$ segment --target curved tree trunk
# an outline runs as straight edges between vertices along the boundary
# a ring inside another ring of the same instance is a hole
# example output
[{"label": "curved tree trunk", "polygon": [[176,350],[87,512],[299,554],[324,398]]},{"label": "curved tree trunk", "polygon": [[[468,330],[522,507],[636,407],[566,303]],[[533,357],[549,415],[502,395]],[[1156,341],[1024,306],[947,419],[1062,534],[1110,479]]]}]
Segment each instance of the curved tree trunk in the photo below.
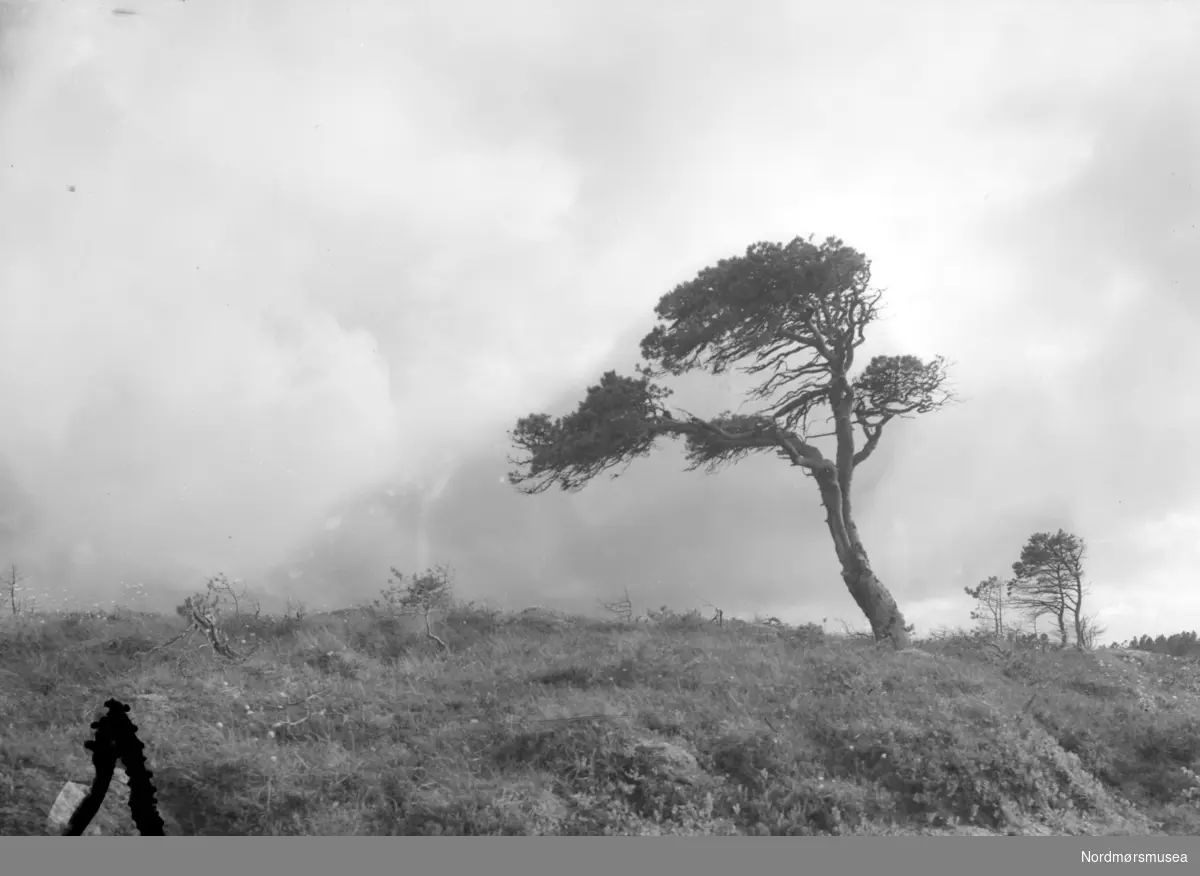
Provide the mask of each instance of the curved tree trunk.
[{"label": "curved tree trunk", "polygon": [[889,640],[896,649],[908,648],[911,643],[904,618],[894,598],[874,573],[852,517],[848,493],[843,491],[837,468],[832,462],[827,461],[811,470],[820,490],[822,502],[827,512],[826,521],[834,542],[844,581],[856,603],[870,622],[876,641]]},{"label": "curved tree trunk", "polygon": [[873,633],[877,641],[889,639],[897,649],[907,648],[911,645],[904,618],[891,594],[873,572],[864,549],[859,543],[854,550],[854,557],[849,563],[843,562],[842,577],[855,601],[871,623]]}]

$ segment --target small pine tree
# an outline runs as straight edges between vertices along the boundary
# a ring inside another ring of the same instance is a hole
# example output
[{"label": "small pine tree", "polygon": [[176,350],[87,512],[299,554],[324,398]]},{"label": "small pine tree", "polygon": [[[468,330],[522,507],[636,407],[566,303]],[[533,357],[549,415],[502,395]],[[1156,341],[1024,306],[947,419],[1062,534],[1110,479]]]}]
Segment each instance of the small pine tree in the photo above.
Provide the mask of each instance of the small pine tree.
[{"label": "small pine tree", "polygon": [[406,582],[406,576],[394,567],[390,569],[389,587],[380,591],[383,599],[375,600],[375,607],[392,615],[403,614],[419,615],[423,619],[427,638],[438,643],[448,653],[450,648],[445,641],[433,633],[430,616],[434,611],[450,609],[453,602],[453,590],[450,570],[444,566],[436,566],[418,575],[411,575]]},{"label": "small pine tree", "polygon": [[1007,601],[1007,584],[994,575],[980,582],[975,588],[964,587],[965,593],[977,601],[977,607],[970,612],[970,618],[978,623],[981,628],[986,630],[998,638],[1003,636],[1006,630],[1004,618]]}]

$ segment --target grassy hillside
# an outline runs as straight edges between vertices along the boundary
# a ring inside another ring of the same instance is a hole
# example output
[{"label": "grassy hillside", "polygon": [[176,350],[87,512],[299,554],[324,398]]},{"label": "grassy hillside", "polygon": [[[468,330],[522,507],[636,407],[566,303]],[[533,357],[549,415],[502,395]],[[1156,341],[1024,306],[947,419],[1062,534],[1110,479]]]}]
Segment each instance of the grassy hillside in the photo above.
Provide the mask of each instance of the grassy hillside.
[{"label": "grassy hillside", "polygon": [[[827,637],[818,629],[727,623],[722,627],[670,614],[652,623],[603,622],[537,611],[505,616],[470,606],[437,615],[433,628],[449,651],[428,637],[420,620],[361,609],[297,619],[225,619],[224,629],[244,660],[218,656],[199,634],[165,645],[185,629],[182,618],[151,615],[37,615],[0,623],[0,835],[46,834],[46,814],[66,780],[89,784],[93,767],[83,745],[106,698],[131,704],[170,835],[480,834],[1200,834],[1200,661],[1123,651],[1021,651],[954,634],[898,654],[857,637]],[[106,833],[135,833],[115,786],[96,824]]]}]

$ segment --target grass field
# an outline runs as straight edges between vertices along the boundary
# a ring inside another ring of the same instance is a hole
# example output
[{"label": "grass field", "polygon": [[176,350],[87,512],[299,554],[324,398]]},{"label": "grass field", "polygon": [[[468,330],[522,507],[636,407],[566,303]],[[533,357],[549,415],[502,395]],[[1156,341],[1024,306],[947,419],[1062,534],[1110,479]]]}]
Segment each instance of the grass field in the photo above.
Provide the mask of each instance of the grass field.
[{"label": "grass field", "polygon": [[[1200,834],[1200,677],[1199,662],[1133,651],[1021,651],[959,633],[921,641],[917,649],[896,653],[859,637],[733,621],[719,627],[693,616],[665,615],[653,623],[606,622],[539,611],[510,615],[462,605],[437,616],[433,628],[449,650],[427,637],[420,620],[363,609],[298,618],[225,618],[228,643],[251,656],[228,660],[194,638],[166,644],[185,629],[182,618],[146,615],[41,614],[0,622],[0,835],[51,833],[46,814],[66,780],[90,784],[93,766],[83,744],[107,697],[131,705],[169,835],[830,834]],[[136,834],[115,783],[96,825],[105,833]]]}]

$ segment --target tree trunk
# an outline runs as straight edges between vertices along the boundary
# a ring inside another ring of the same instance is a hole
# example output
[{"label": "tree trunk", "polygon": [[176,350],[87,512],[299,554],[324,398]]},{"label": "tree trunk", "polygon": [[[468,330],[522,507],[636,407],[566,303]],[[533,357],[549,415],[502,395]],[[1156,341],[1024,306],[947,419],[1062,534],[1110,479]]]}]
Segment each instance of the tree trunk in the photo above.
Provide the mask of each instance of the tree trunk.
[{"label": "tree trunk", "polygon": [[836,467],[829,463],[825,465],[811,471],[819,486],[823,505],[828,513],[826,519],[842,569],[842,577],[854,600],[870,623],[876,641],[889,640],[897,650],[911,646],[904,618],[891,594],[874,573],[850,513],[850,502],[843,494]]},{"label": "tree trunk", "polygon": [[897,650],[911,645],[904,618],[892,595],[873,572],[864,549],[858,544],[850,563],[843,562],[842,576],[852,596],[871,624],[876,641],[889,640]]}]

